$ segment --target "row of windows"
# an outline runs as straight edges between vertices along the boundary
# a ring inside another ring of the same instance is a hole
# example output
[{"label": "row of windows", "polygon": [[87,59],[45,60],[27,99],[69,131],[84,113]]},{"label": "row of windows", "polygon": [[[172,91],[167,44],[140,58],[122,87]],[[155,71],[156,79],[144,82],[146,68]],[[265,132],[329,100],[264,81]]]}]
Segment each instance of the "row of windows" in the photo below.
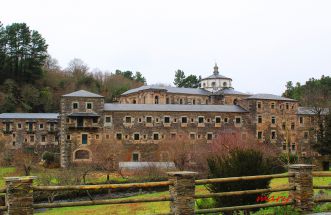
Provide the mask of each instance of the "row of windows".
[{"label": "row of windows", "polygon": [[[273,141],[274,140],[277,138],[276,133],[276,131],[272,130],[270,134],[271,134],[270,137]],[[257,139],[262,140],[263,138],[263,132],[261,131],[257,131]],[[306,141],[309,137],[309,132],[305,131],[307,132],[304,132],[304,137],[303,137]]]},{"label": "row of windows", "polygon": [[[294,104],[290,105],[289,103],[284,103],[286,104],[281,104],[279,105],[279,109],[281,110],[285,108],[285,109],[289,110],[291,106],[291,109],[294,109],[295,107],[295,105]],[[263,105],[264,104],[260,101],[258,101],[256,105],[257,105],[257,109],[262,109]],[[271,102],[270,104],[269,102],[270,108],[271,109],[276,109],[276,104],[275,102]]]},{"label": "row of windows", "polygon": [[[191,118],[184,116],[183,116],[179,118],[180,122],[185,124],[191,122],[189,123],[193,123],[197,122],[201,124],[202,123],[209,123],[212,121],[211,118],[204,119],[206,118],[204,116],[200,116],[196,118]],[[151,116],[146,116],[144,122],[147,123],[154,123],[152,122],[160,123],[161,121],[159,117],[156,117],[153,122],[153,117]],[[172,118],[172,122],[170,116],[164,116],[163,119],[163,123],[177,123],[178,121],[178,119],[176,118]],[[126,116],[124,119],[124,123],[132,123],[134,122],[134,118],[130,116]],[[222,122],[222,118],[218,116],[216,117],[215,117],[213,121],[217,124],[219,124]],[[235,117],[235,123],[238,124],[242,123],[242,119],[239,115],[238,117]],[[225,117],[223,120],[224,123],[229,123],[230,121],[228,117]],[[138,122],[141,123],[143,122],[142,118],[138,118]]]},{"label": "row of windows", "polygon": [[[32,131],[34,130],[36,125],[38,126],[39,130],[43,130],[46,127],[44,123],[37,123],[39,124],[32,122],[26,122],[26,130],[28,131]],[[12,127],[12,123],[6,123],[8,122],[4,123],[4,130],[7,131],[11,131]],[[55,129],[56,125],[56,123],[48,123],[48,131],[49,129],[51,131]],[[17,123],[16,126],[17,129],[23,129],[23,124],[25,123]]]},{"label": "row of windows", "polygon": [[[88,109],[92,109],[93,107],[93,103],[91,102],[85,102],[85,108]],[[79,103],[77,102],[73,102],[72,105],[72,109],[79,109]]]}]

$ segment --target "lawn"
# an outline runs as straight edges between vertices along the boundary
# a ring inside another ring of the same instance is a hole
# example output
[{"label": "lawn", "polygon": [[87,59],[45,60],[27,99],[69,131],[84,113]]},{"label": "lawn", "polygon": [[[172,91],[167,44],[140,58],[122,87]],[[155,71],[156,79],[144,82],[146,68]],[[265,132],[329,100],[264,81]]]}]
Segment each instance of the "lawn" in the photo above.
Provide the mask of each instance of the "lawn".
[{"label": "lawn", "polygon": [[4,167],[0,168],[0,188],[4,187],[5,185],[5,183],[3,177],[12,176],[13,172],[14,174],[16,170],[14,169],[16,168],[10,167]]}]

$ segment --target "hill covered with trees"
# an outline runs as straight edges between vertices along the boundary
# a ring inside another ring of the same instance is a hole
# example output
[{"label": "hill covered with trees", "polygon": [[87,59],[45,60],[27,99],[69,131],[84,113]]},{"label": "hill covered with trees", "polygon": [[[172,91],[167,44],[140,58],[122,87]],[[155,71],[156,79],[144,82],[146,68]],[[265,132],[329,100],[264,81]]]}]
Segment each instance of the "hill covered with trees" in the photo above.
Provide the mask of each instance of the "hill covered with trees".
[{"label": "hill covered with trees", "polygon": [[56,59],[52,58],[47,51],[48,46],[46,41],[38,31],[32,30],[24,23],[15,23],[5,26],[0,22],[0,113],[5,112],[57,112],[59,108],[59,103],[61,95],[77,90],[83,89],[104,95],[106,102],[116,102],[119,95],[129,89],[141,86],[147,81],[140,72],[123,71],[117,70],[113,73],[101,71],[97,69],[91,70],[86,63],[79,59],[75,58],[71,60],[67,67],[63,69],[60,67]]}]

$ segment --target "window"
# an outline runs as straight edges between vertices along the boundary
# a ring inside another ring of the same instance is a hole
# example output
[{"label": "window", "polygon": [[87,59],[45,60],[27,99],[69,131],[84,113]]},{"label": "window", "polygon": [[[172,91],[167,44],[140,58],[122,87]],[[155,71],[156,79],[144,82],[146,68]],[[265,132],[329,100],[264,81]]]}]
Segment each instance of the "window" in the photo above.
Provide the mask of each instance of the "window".
[{"label": "window", "polygon": [[213,134],[214,133],[207,133],[207,140],[212,140]]},{"label": "window", "polygon": [[295,123],[291,123],[291,130],[294,130],[295,128]]},{"label": "window", "polygon": [[292,143],[291,148],[292,151],[295,151],[296,149],[296,144],[294,143]]},{"label": "window", "polygon": [[174,139],[172,140],[176,139],[176,133],[171,133],[171,139]]},{"label": "window", "polygon": [[289,108],[289,104],[288,103],[285,104],[286,106],[287,111]]},{"label": "window", "polygon": [[276,118],[277,117],[273,116],[271,118],[271,123],[274,124],[276,123]]},{"label": "window", "polygon": [[261,109],[262,107],[262,102],[257,102],[257,109]]},{"label": "window", "polygon": [[132,161],[135,162],[139,162],[140,158],[140,153],[136,152],[132,153]]},{"label": "window", "polygon": [[153,133],[153,140],[159,140],[159,133]]},{"label": "window", "polygon": [[241,117],[236,117],[235,119],[235,123],[238,124],[242,123],[241,122]]},{"label": "window", "polygon": [[284,121],[282,124],[282,129],[285,130],[286,128],[286,123]]},{"label": "window", "polygon": [[142,122],[142,118],[138,118],[138,122],[141,123]]},{"label": "window", "polygon": [[196,138],[196,134],[194,133],[190,133],[190,138],[191,140],[195,140]]},{"label": "window", "polygon": [[99,140],[100,138],[99,134],[96,134],[95,137],[96,140]]},{"label": "window", "polygon": [[35,139],[33,134],[32,136],[31,134],[30,138],[30,142],[34,142],[34,138]]},{"label": "window", "polygon": [[175,123],[177,123],[177,118],[174,118],[173,121]]},{"label": "window", "polygon": [[210,123],[211,119],[209,118],[207,118],[207,122]]},{"label": "window", "polygon": [[22,124],[21,123],[17,123],[17,127],[18,129],[22,129]]},{"label": "window", "polygon": [[81,137],[82,138],[81,141],[82,144],[85,145],[88,143],[88,135],[86,134],[82,134]]},{"label": "window", "polygon": [[74,102],[73,104],[72,102],[72,108],[74,109],[78,109],[79,105],[78,102]]},{"label": "window", "polygon": [[271,105],[271,109],[275,109],[275,102],[272,102]]},{"label": "window", "polygon": [[304,120],[302,116],[300,116],[299,119],[300,124],[303,124]]},{"label": "window", "polygon": [[70,123],[70,118],[66,118],[66,123]]},{"label": "window", "polygon": [[204,123],[204,117],[200,117],[202,116],[198,117],[198,123]]},{"label": "window", "polygon": [[134,133],[134,140],[140,140],[140,134],[138,133]]},{"label": "window", "polygon": [[195,99],[193,99],[192,104],[195,105],[196,104]]},{"label": "window", "polygon": [[117,133],[116,136],[117,141],[118,140],[122,140],[122,133]]},{"label": "window", "polygon": [[194,118],[192,118],[190,119],[191,123],[194,123]]},{"label": "window", "polygon": [[146,118],[146,123],[152,123],[152,117],[148,116]]},{"label": "window", "polygon": [[170,123],[170,117],[169,116],[165,116],[164,119],[164,123]]},{"label": "window", "polygon": [[155,119],[156,124],[157,122],[158,124],[160,120],[157,116]]},{"label": "window", "polygon": [[260,114],[258,117],[258,123],[262,123],[262,116]]},{"label": "window", "polygon": [[46,142],[46,135],[42,135],[41,138],[41,142]]},{"label": "window", "polygon": [[106,116],[105,119],[106,124],[107,123],[111,123],[112,121],[112,120],[111,116]]},{"label": "window", "polygon": [[159,104],[159,96],[155,96],[155,104]]},{"label": "window", "polygon": [[135,104],[136,104],[136,100],[134,99],[132,103]]},{"label": "window", "polygon": [[90,158],[90,154],[89,151],[85,150],[77,150],[75,153],[75,159],[77,160],[84,159],[88,159]]},{"label": "window", "polygon": [[221,122],[221,117],[215,117],[215,123],[220,124]]},{"label": "window", "polygon": [[226,116],[224,119],[224,123],[228,123],[229,120]]},{"label": "window", "polygon": [[66,137],[67,140],[71,140],[71,135],[68,134]]},{"label": "window", "polygon": [[257,134],[257,139],[261,140],[262,138],[262,134],[264,134],[260,131],[258,131]]},{"label": "window", "polygon": [[216,86],[216,82],[212,82],[212,87],[215,87]]},{"label": "window", "polygon": [[93,117],[92,122],[94,123],[98,123],[98,118],[97,117]]},{"label": "window", "polygon": [[108,134],[106,134],[105,138],[108,139],[110,139],[110,135]]},{"label": "window", "polygon": [[180,104],[183,104],[183,99],[180,99]]},{"label": "window", "polygon": [[227,87],[227,82],[223,82],[223,87]]},{"label": "window", "polygon": [[304,132],[304,139],[306,139],[307,140],[309,136],[309,132]]},{"label": "window", "polygon": [[86,109],[92,109],[92,103],[91,102],[87,102],[86,105]]},{"label": "window", "polygon": [[130,116],[126,116],[125,119],[125,123],[131,123],[132,121],[131,117]]},{"label": "window", "polygon": [[276,131],[271,131],[271,139],[274,140],[276,139]]},{"label": "window", "polygon": [[44,124],[39,124],[39,129],[44,129]]},{"label": "window", "polygon": [[286,144],[286,142],[283,142],[282,147],[283,150],[285,151],[287,147]]},{"label": "window", "polygon": [[187,117],[181,117],[181,122],[185,124],[186,122],[187,124]]},{"label": "window", "polygon": [[167,96],[166,100],[166,104],[169,104],[170,102],[169,98]]}]

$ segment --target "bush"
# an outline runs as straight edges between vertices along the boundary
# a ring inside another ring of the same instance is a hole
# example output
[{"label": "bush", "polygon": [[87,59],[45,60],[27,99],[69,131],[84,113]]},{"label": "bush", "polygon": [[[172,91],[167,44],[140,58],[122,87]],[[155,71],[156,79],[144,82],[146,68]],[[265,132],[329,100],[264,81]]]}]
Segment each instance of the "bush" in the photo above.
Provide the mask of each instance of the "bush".
[{"label": "bush", "polygon": [[284,153],[282,153],[279,157],[280,161],[282,162],[284,166],[287,166],[289,164],[294,164],[298,163],[298,156],[297,154],[293,154],[289,153],[290,154]]},{"label": "bush", "polygon": [[44,160],[46,165],[48,166],[54,163],[55,161],[55,154],[51,152],[45,151],[42,155],[42,159]]},{"label": "bush", "polygon": [[[269,155],[267,156],[255,146],[255,148],[233,148],[228,153],[220,155],[214,155],[210,158],[208,160],[209,173],[211,178],[219,178],[243,176],[261,175],[272,174],[279,172],[281,168],[274,168],[279,166],[278,161],[275,157]],[[234,191],[246,190],[263,189],[268,189],[271,179],[265,179],[261,180],[242,181],[208,185],[208,189],[213,193]],[[240,205],[257,204],[256,199],[260,194],[250,194],[252,195],[247,195],[223,197],[219,197],[215,198],[216,207],[226,207]]]}]

